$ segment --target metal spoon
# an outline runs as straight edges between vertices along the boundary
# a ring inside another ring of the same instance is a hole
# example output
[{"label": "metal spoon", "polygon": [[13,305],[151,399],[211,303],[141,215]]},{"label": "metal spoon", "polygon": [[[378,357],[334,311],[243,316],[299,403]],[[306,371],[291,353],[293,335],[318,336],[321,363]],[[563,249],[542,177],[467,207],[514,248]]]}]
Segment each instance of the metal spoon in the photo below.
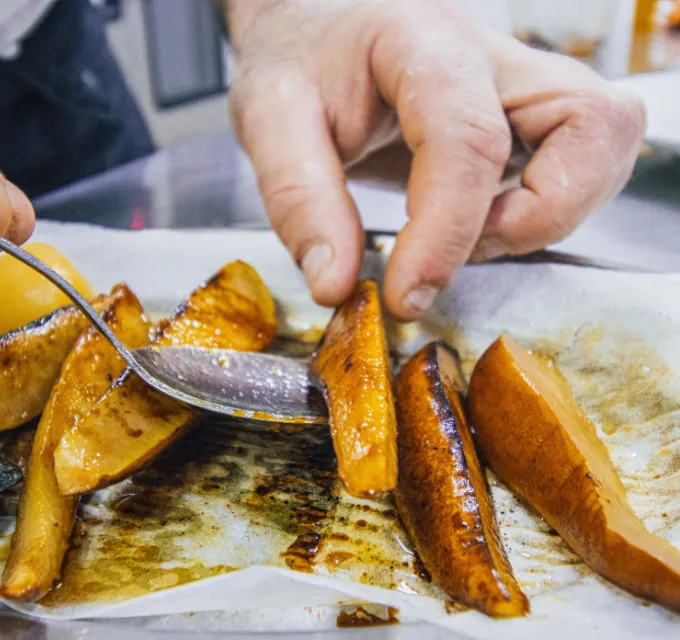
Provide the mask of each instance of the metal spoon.
[{"label": "metal spoon", "polygon": [[83,296],[63,278],[35,257],[6,239],[0,238],[0,249],[6,252],[40,273],[63,291],[88,318],[128,364],[131,370],[151,386],[164,394],[196,407],[228,415],[278,422],[327,423],[326,407],[319,393],[310,382],[306,363],[280,356],[265,354],[187,347],[148,347],[131,351],[125,347]]}]

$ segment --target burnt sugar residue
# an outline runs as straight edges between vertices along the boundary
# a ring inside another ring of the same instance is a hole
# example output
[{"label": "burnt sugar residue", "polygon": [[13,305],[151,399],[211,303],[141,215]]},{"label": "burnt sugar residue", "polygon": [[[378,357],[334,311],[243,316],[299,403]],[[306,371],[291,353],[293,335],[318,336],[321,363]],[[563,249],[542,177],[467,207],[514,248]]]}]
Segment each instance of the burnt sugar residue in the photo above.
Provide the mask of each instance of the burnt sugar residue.
[{"label": "burnt sugar residue", "polygon": [[34,436],[38,421],[37,419],[21,427],[0,433],[0,455],[10,462],[18,466],[24,472],[25,472],[30,456]]},{"label": "burnt sugar residue", "polygon": [[398,617],[399,609],[372,605],[358,605],[347,608],[339,613],[336,622],[337,628],[362,628],[401,624]]},{"label": "burnt sugar residue", "polygon": [[432,580],[430,573],[427,570],[420,557],[417,551],[414,555],[412,562],[412,566],[414,573],[427,582],[431,582]]},{"label": "burnt sugar residue", "polygon": [[314,533],[305,533],[298,536],[295,540],[280,556],[284,559],[288,567],[294,570],[308,573],[312,573],[315,560],[317,555],[321,548],[322,538],[320,534]]},{"label": "burnt sugar residue", "polygon": [[112,603],[242,568],[251,564],[248,553],[251,543],[258,548],[259,562],[309,572],[323,544],[322,534],[332,519],[338,499],[335,459],[327,427],[279,424],[275,430],[270,425],[240,419],[207,416],[182,439],[167,449],[153,465],[115,486],[84,498],[60,584],[40,604],[51,607],[90,603]]},{"label": "burnt sugar residue", "polygon": [[333,565],[338,566],[342,565],[342,564],[351,560],[356,557],[357,554],[346,551],[334,551],[326,554],[325,560],[326,564],[333,566]]},{"label": "burnt sugar residue", "polygon": [[[205,415],[184,437],[169,447],[152,465],[120,483],[82,498],[71,547],[67,554],[61,582],[40,604],[53,608],[82,604],[110,604],[258,564],[329,576],[436,597],[441,595],[412,568],[412,551],[389,496],[367,501],[355,499],[343,492],[328,426],[272,423]],[[1,450],[12,450],[18,459],[27,457],[31,441],[21,444],[17,432],[0,439]],[[10,526],[0,532],[0,561],[7,548]],[[287,353],[294,349],[291,342],[280,341],[276,347]],[[296,345],[298,356],[309,353],[311,345]]]},{"label": "burnt sugar residue", "polygon": [[[177,443],[156,464],[110,490],[83,497],[78,518],[64,566],[61,582],[41,601],[41,606],[56,607],[89,603],[113,603],[232,571],[233,567],[221,563],[207,564],[188,553],[183,543],[187,540],[200,540],[214,533],[215,525],[209,517],[187,505],[182,498],[185,491],[198,490],[199,477],[207,481],[228,476],[228,467],[217,466],[198,449],[192,465],[188,464],[188,456]],[[202,460],[204,473],[195,474],[195,468]]]},{"label": "burnt sugar residue", "polygon": [[323,532],[338,503],[337,491],[333,490],[338,481],[336,471],[336,460],[327,427],[315,425],[304,426],[280,424],[275,431],[265,425],[260,446],[255,447],[253,430],[249,430],[248,435],[253,446],[248,467],[252,476],[250,488],[240,497],[240,501],[257,523],[290,535],[297,535],[311,531]]}]

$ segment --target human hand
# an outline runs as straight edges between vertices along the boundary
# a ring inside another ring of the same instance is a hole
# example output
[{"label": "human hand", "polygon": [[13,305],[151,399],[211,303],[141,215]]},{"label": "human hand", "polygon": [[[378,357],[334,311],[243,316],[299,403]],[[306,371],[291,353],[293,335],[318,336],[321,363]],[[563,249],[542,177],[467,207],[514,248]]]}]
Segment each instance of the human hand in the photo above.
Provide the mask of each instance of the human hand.
[{"label": "human hand", "polygon": [[25,194],[8,180],[0,172],[0,237],[4,237],[16,243],[22,243],[30,237],[35,223],[35,214],[33,208]]},{"label": "human hand", "polygon": [[[404,321],[419,317],[464,262],[533,251],[564,238],[588,215],[621,189],[631,174],[642,140],[645,118],[641,102],[611,85],[585,66],[569,58],[530,49],[518,41],[476,25],[454,0],[227,0],[228,14],[238,66],[230,103],[233,125],[253,164],[271,223],[302,269],[316,301],[336,306],[350,294],[358,276],[363,248],[363,234],[356,206],[346,188],[344,166],[364,154],[376,134],[396,113],[405,143],[414,155],[407,190],[408,222],[399,234],[385,274],[384,297],[389,310]],[[511,150],[511,127],[534,156],[524,171],[521,186],[499,194],[499,182]]]}]

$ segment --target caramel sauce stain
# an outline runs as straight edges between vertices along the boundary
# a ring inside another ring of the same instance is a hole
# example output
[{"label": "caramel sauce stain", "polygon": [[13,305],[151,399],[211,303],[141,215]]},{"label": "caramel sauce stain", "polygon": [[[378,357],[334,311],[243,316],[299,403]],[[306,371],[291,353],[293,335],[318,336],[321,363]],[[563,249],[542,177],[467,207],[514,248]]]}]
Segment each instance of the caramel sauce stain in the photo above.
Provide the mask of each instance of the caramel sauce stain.
[{"label": "caramel sauce stain", "polygon": [[672,393],[668,384],[673,372],[654,351],[642,344],[640,339],[616,330],[598,325],[589,325],[580,328],[567,348],[550,341],[535,341],[531,346],[533,352],[555,361],[572,385],[580,405],[593,420],[600,424],[605,434],[613,434],[624,424],[646,422],[680,410],[680,398]]},{"label": "caramel sauce stain", "polygon": [[321,549],[322,539],[320,535],[316,533],[300,534],[293,543],[281,554],[289,568],[294,570],[308,573],[312,573],[315,560],[317,555]]},{"label": "caramel sauce stain", "polygon": [[345,611],[341,611],[337,618],[336,624],[338,628],[359,628],[374,627],[400,624],[398,616],[399,610],[391,607],[387,607],[387,619],[370,612],[364,606],[356,606],[354,611],[349,612]]},{"label": "caramel sauce stain", "polygon": [[137,563],[129,559],[122,561],[104,559],[93,562],[89,567],[77,566],[73,563],[66,565],[62,581],[44,598],[40,601],[41,605],[49,608],[69,606],[91,603],[112,604],[158,591],[229,572],[232,568],[219,565],[212,567],[207,567],[198,562],[189,567],[180,567],[172,569],[155,568],[142,561]]},{"label": "caramel sauce stain", "polygon": [[[248,553],[238,554],[239,541],[218,514],[246,525],[249,535],[259,536],[270,544],[263,564],[325,575],[333,575],[386,588],[397,588],[404,582],[415,592],[439,597],[436,589],[414,574],[409,562],[412,555],[403,546],[406,535],[394,513],[392,501],[385,497],[370,501],[352,499],[343,491],[328,426],[253,422],[249,420],[206,415],[179,441],[173,444],[151,465],[116,486],[82,497],[71,547],[66,557],[61,583],[39,604],[53,608],[83,604],[109,604],[239,569],[250,564]],[[0,500],[0,512],[6,516],[16,511],[16,493],[6,492]],[[0,452],[14,460],[6,451],[22,449],[10,442],[21,430],[1,435]],[[0,531],[0,561],[8,551],[9,528]],[[212,565],[198,552],[204,548],[217,549]],[[310,352],[314,345],[299,344],[297,353]],[[234,550],[223,553],[219,550],[234,542]],[[280,348],[290,348],[290,341],[277,341]],[[359,519],[366,524],[354,529]],[[30,452],[30,440],[24,448]]]},{"label": "caramel sauce stain", "polygon": [[453,615],[458,613],[462,613],[470,610],[470,607],[451,600],[449,600],[444,603],[445,610],[448,615]]},{"label": "caramel sauce stain", "polygon": [[336,551],[327,554],[324,559],[325,563],[332,566],[338,566],[351,559],[357,556],[353,553],[345,551]]}]

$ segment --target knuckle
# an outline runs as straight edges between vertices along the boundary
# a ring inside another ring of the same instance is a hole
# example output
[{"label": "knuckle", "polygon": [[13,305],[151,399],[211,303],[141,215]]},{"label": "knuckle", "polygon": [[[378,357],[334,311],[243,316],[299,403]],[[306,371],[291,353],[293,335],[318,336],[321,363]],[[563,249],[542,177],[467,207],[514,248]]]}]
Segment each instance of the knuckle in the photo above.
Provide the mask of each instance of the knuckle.
[{"label": "knuckle", "polygon": [[314,201],[314,190],[310,185],[284,181],[277,181],[273,183],[264,178],[261,182],[261,191],[268,214],[273,224],[282,229],[307,211],[309,211]]},{"label": "knuckle", "polygon": [[565,238],[573,232],[575,226],[569,216],[555,214],[545,216],[539,229],[538,237],[542,239],[544,246],[561,240]]},{"label": "knuckle", "polygon": [[262,192],[268,217],[274,229],[283,242],[290,250],[294,259],[299,262],[302,257],[306,240],[311,233],[313,204],[315,200],[314,188],[309,185],[289,183],[282,183],[276,186],[262,188]]},{"label": "knuckle", "polygon": [[473,229],[471,225],[462,225],[457,227],[450,233],[443,235],[430,250],[424,255],[421,270],[423,278],[426,282],[446,286],[454,270],[464,264],[473,248],[478,235],[477,228]]},{"label": "knuckle", "polygon": [[576,224],[569,215],[559,211],[559,206],[548,201],[549,202],[543,202],[541,207],[535,210],[533,218],[532,231],[531,235],[538,246],[544,247],[564,239],[574,231]]},{"label": "knuckle", "polygon": [[627,96],[619,102],[619,118],[622,128],[631,133],[634,138],[642,138],[645,132],[647,119],[644,103],[636,96]]},{"label": "knuckle", "polygon": [[470,114],[464,114],[460,121],[460,129],[458,133],[458,142],[469,150],[472,161],[475,162],[475,158],[498,172],[502,172],[507,164],[512,150],[512,138],[509,126],[506,120],[501,117]]},{"label": "knuckle", "polygon": [[608,131],[612,137],[620,138],[623,136],[625,140],[636,139],[643,137],[646,124],[646,115],[643,103],[635,96],[618,91],[616,92],[595,92],[587,94],[583,101],[581,112],[583,117],[592,122],[601,130]]}]

